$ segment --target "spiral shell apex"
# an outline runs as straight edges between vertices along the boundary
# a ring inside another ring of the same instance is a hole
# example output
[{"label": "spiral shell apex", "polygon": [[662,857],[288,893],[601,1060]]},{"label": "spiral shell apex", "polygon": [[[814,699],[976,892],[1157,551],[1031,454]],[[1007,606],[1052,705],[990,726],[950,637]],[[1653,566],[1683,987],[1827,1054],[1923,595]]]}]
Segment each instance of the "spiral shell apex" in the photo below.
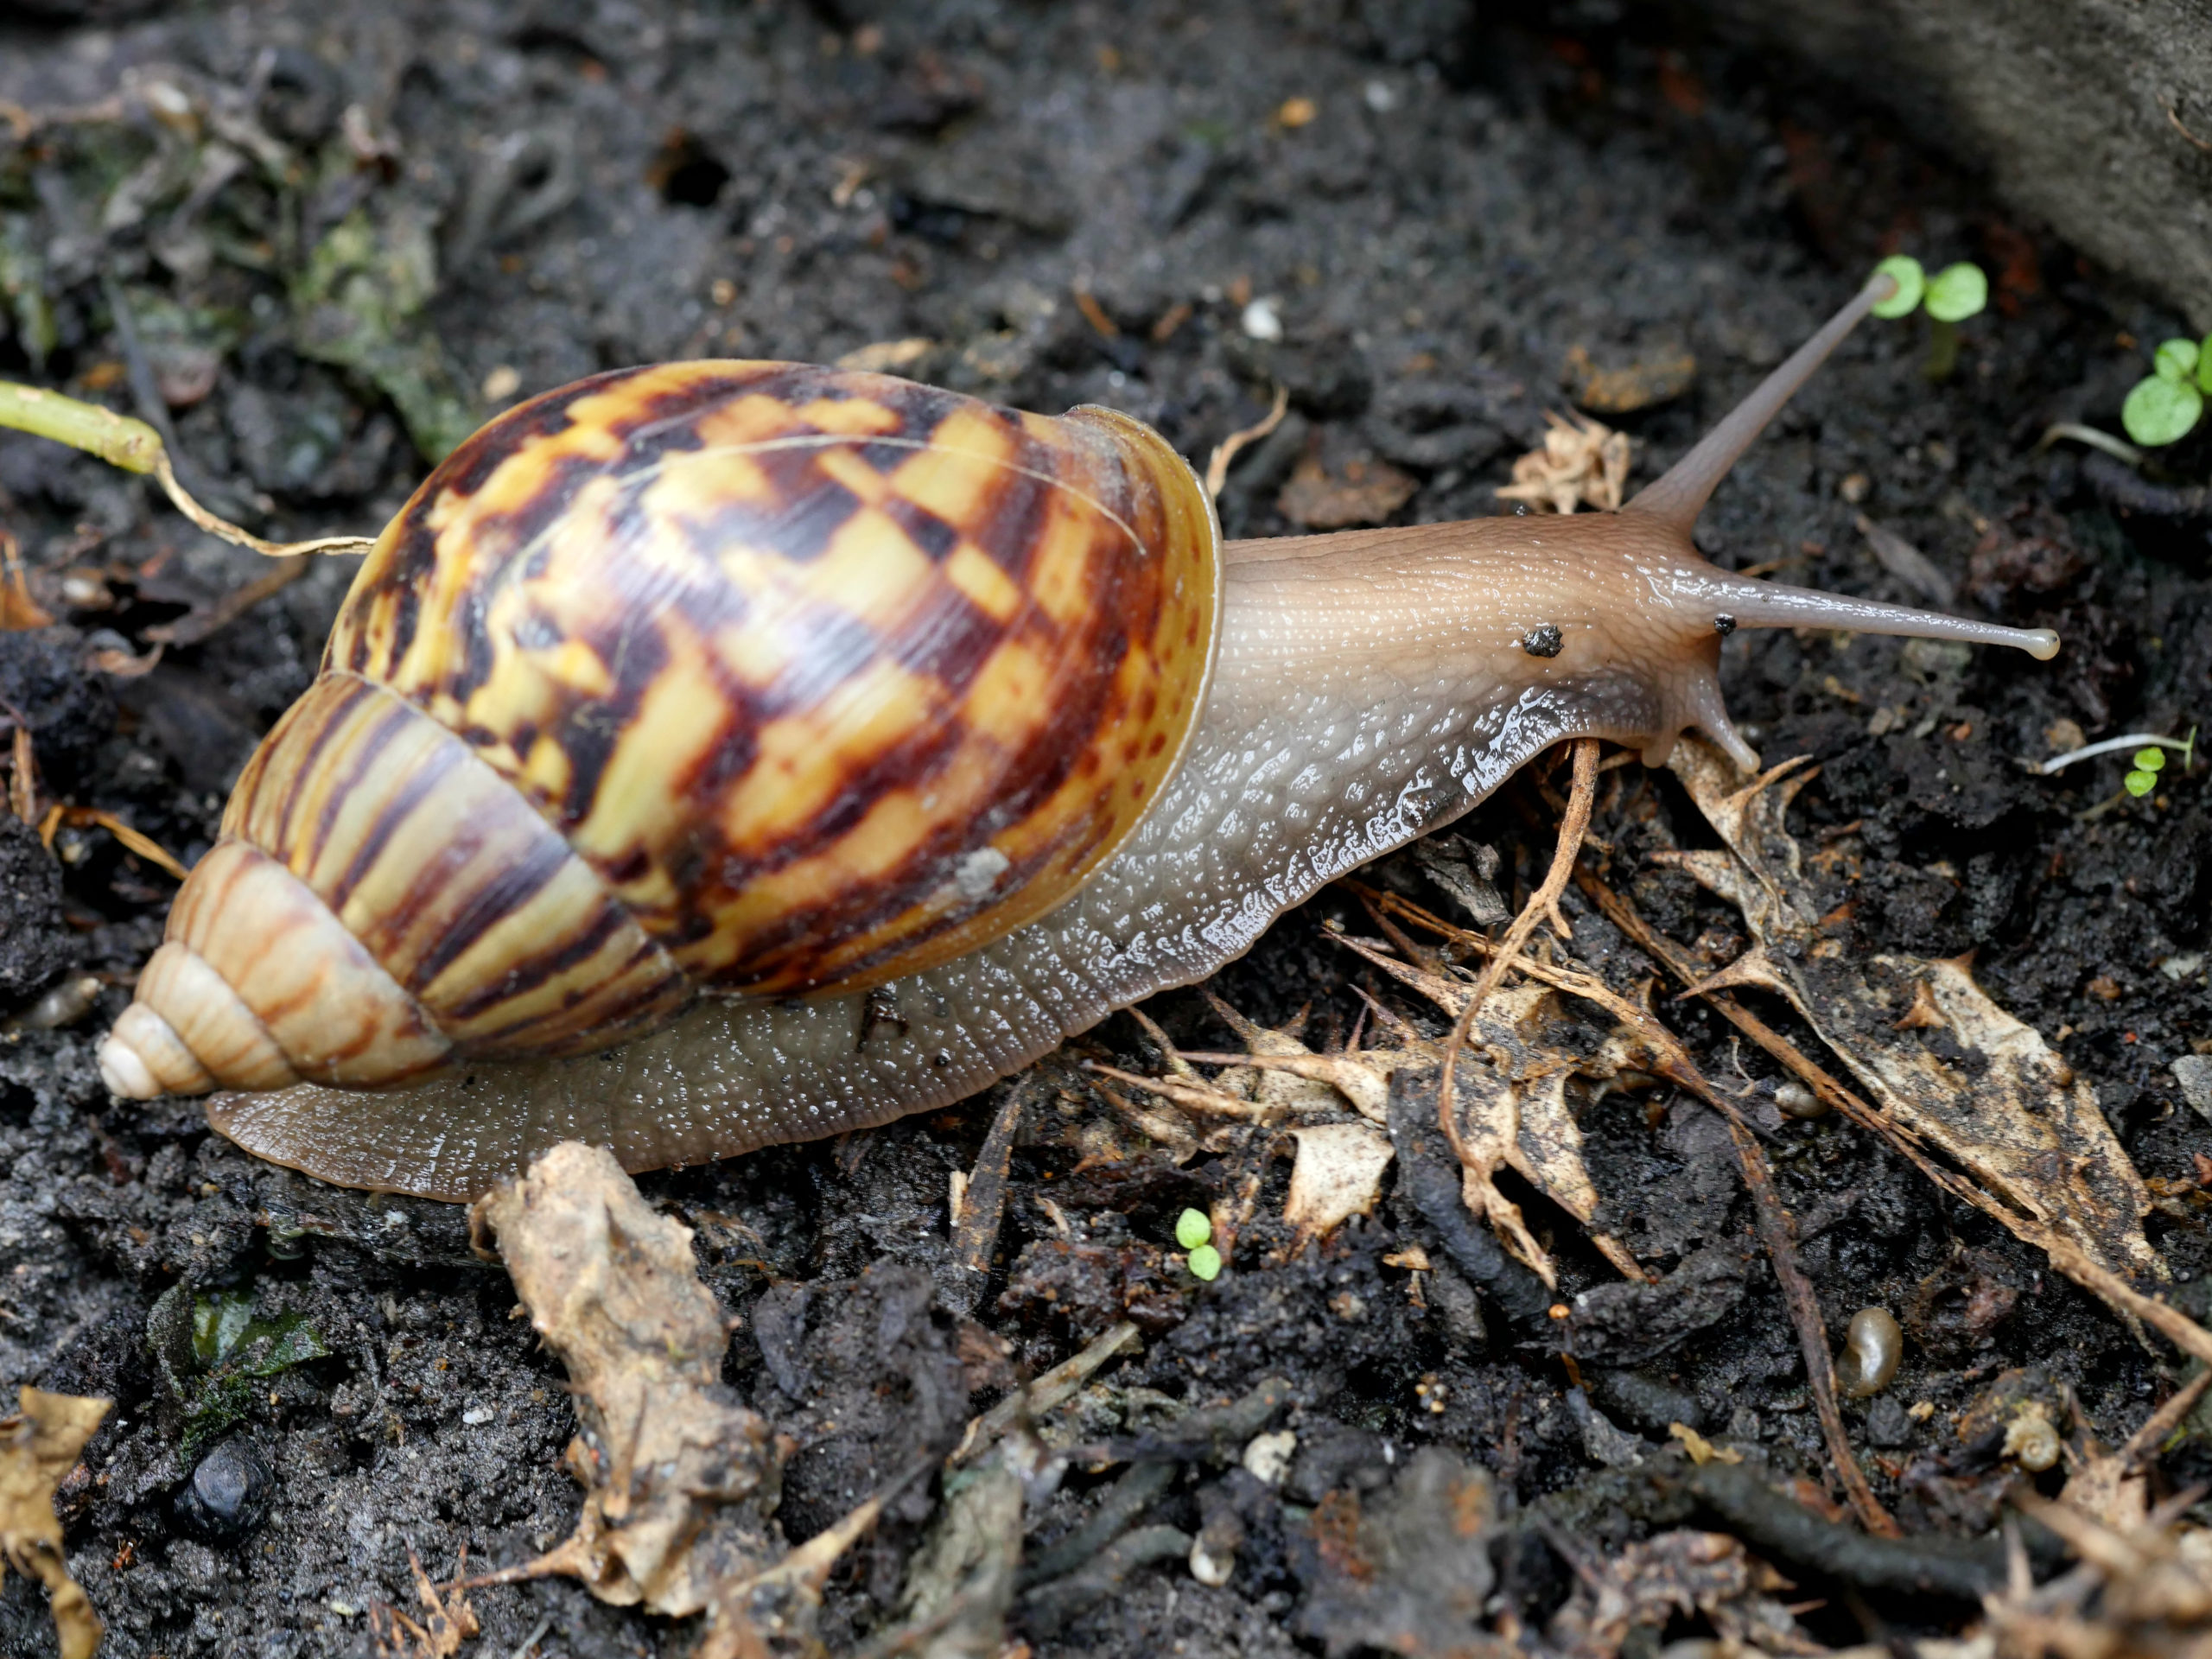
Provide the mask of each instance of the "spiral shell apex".
[{"label": "spiral shell apex", "polygon": [[866,988],[949,959],[1050,912],[1128,838],[1173,772],[1199,714],[1218,632],[1219,544],[1210,504],[1184,461],[1148,428],[1102,409],[1041,418],[880,376],[775,364],[706,361],[607,373],[523,404],[479,432],[436,469],[380,538],[353,586],[315,683],[271,732],[238,783],[217,845],[188,880],[132,1004],[102,1048],[103,1075],[118,1094],[400,1084],[460,1061],[579,1053],[660,1026],[702,991],[767,998]]}]

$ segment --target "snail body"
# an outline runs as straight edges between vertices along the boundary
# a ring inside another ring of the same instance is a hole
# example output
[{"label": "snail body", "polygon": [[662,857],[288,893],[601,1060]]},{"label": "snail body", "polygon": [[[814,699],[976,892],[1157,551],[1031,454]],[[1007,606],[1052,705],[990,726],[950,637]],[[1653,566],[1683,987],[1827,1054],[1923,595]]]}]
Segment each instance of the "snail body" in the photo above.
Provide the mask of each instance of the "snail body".
[{"label": "snail body", "polygon": [[1321,884],[1457,817],[1551,743],[1587,734],[1635,744],[1654,762],[1692,725],[1755,764],[1720,703],[1718,644],[1733,627],[1811,624],[2056,649],[2055,637],[1769,585],[1719,571],[1695,555],[1688,530],[1727,466],[1880,294],[1878,283],[1838,315],[1675,467],[1622,511],[1221,544],[1210,502],[1172,448],[1128,417],[1087,408],[1050,420],[876,376],[768,364],[698,363],[614,372],[528,403],[493,423],[432,474],[364,564],[313,687],[264,741],[101,1058],[109,1085],[124,1095],[219,1089],[210,1119],[246,1149],[343,1185],[473,1197],[563,1138],[607,1143],[632,1170],[691,1162],[856,1128],[960,1099],[1133,1001],[1209,975]]}]

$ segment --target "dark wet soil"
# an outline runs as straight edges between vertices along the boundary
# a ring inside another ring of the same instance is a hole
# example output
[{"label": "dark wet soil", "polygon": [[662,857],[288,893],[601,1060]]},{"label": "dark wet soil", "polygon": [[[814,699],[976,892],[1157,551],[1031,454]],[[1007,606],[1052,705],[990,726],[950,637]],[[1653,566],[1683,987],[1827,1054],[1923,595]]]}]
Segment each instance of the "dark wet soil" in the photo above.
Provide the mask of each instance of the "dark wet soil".
[{"label": "dark wet soil", "polygon": [[[2035,779],[2014,764],[2082,740],[2212,717],[2212,592],[2204,522],[2150,513],[2067,451],[2034,441],[2056,419],[2113,423],[2142,343],[2178,331],[1942,165],[1847,92],[1805,86],[1776,65],[1669,38],[1643,15],[1564,7],[1554,18],[1450,0],[1092,6],[656,1],[150,8],[55,1],[0,26],[0,95],[35,111],[79,110],[0,148],[0,372],[132,406],[117,296],[207,493],[276,533],[374,528],[412,486],[423,454],[515,396],[655,359],[727,353],[823,359],[912,340],[903,372],[1041,410],[1113,404],[1155,423],[1194,459],[1289,389],[1285,427],[1246,456],[1223,500],[1231,534],[1277,534],[1282,484],[1308,456],[1337,479],[1399,471],[1406,520],[1491,512],[1512,457],[1537,442],[1577,350],[1601,368],[1688,352],[1694,381],[1680,396],[1620,417],[1649,477],[1901,245],[1932,264],[1979,259],[1994,279],[1941,385],[1920,373],[1921,324],[1869,327],[1726,486],[1700,535],[1736,569],[1776,567],[1789,580],[1925,603],[1854,528],[1862,512],[1916,544],[1974,613],[2059,628],[2051,666],[1892,641],[1740,632],[1726,644],[1731,706],[1768,760],[1810,753],[1822,764],[1797,811],[1799,837],[1853,876],[1859,949],[1974,957],[1974,971],[2093,1081],[2157,1196],[2148,1230],[2202,1312],[2212,1123],[2184,1103],[2170,1066],[2212,1038],[2212,817],[2201,771],[2130,799],[2118,757]],[[1198,1584],[1179,1557],[1137,1566],[1112,1594],[1031,1601],[1014,1630],[1039,1655],[1336,1651],[1371,1636],[1316,1575],[1312,1516],[1387,1486],[1416,1449],[1446,1447],[1493,1472],[1509,1507],[1598,1553],[1674,1521],[1626,1495],[1621,1464],[1685,1423],[1745,1447],[1804,1492],[1832,1484],[1795,1339],[1718,1118],[1669,1091],[1613,1095],[1584,1113],[1603,1225],[1696,1305],[1656,1309],[1576,1401],[1554,1344],[1462,1278],[1395,1174],[1374,1217],[1293,1250],[1279,1216],[1287,1167],[1264,1138],[1171,1165],[1102,1101],[1077,1060],[1158,1071],[1147,1039],[1118,1017],[1070,1050],[959,1111],[648,1180],[697,1231],[702,1272],[741,1325],[730,1380],[800,1446],[781,1523],[795,1541],[901,1470],[972,1413],[1126,1315],[1145,1334],[1096,1400],[1100,1436],[1245,1395],[1281,1377],[1299,1452],[1280,1488],[1198,1452],[1126,1520],[1188,1533],[1234,1511],[1245,1540],[1228,1585]],[[91,1052],[157,938],[170,880],[89,822],[65,823],[50,854],[0,815],[0,1003],[71,1012],[47,992],[97,981],[94,1006],[57,1029],[18,1021],[0,1046],[0,1382],[103,1395],[117,1408],[61,1497],[73,1567],[111,1630],[108,1652],[279,1656],[366,1649],[364,1612],[410,1603],[411,1548],[433,1572],[517,1561],[565,1535],[578,1494],[556,1462],[574,1419],[502,1274],[470,1255],[461,1211],[322,1188],[228,1147],[188,1104],[114,1103]],[[0,524],[53,627],[0,634],[0,699],[31,733],[42,798],[116,815],[188,862],[213,836],[228,781],[258,734],[304,686],[348,575],[336,561],[207,630],[211,606],[266,568],[193,533],[143,482],[16,437],[0,438]],[[1970,1408],[2020,1367],[2109,1442],[2124,1440],[2179,1374],[2039,1259],[1836,1118],[1768,1129],[1783,1198],[1839,1344],[1854,1309],[1885,1305],[1904,1321],[1904,1367],[1847,1419],[1877,1491],[1910,1530],[1986,1534],[2010,1478]],[[1665,774],[1614,773],[1594,829],[1611,880],[1655,925],[1716,963],[1745,943],[1741,918],[1649,856],[1712,834]],[[1372,931],[1357,900],[1331,891],[1210,988],[1249,1016],[1351,1030],[1370,978],[1326,931]],[[481,1592],[484,1653],[681,1654],[686,1630],[596,1603],[563,1582]],[[832,1583],[823,1634],[842,1653],[881,1628],[939,1497],[913,1489]],[[1000,1249],[986,1283],[963,1274],[947,1237],[948,1177],[972,1165],[1003,1090],[1024,1103]],[[1541,874],[1555,818],[1525,777],[1463,822],[1521,893]],[[1255,1178],[1258,1220],[1203,1287],[1169,1258],[1174,1216]],[[1500,1548],[1496,1613],[1537,1628],[1573,1586],[1564,1561],[1525,1533]],[[1726,1027],[1690,1003],[1658,1004],[1714,1077],[1771,1079]],[[1618,1279],[1580,1228],[1513,1188],[1561,1261],[1563,1295]],[[0,1600],[0,1651],[51,1651],[42,1595],[11,1576]],[[1071,1477],[1031,1516],[1031,1551],[1067,1535],[1113,1476]],[[1849,1611],[1851,1586],[1802,1572],[1807,1628],[1834,1643],[1871,1635]],[[1654,970],[1570,893],[1579,948],[1631,988]],[[1149,1011],[1179,1043],[1234,1046],[1196,992]],[[149,78],[185,88],[199,113],[99,101]],[[1939,1598],[1884,1605],[1910,1628],[1955,1628],[1971,1609]],[[2212,1475],[2202,1433],[2167,1458],[2172,1485]],[[234,1351],[213,1332],[221,1308],[259,1321]],[[1452,913],[1409,861],[1395,879]]]}]

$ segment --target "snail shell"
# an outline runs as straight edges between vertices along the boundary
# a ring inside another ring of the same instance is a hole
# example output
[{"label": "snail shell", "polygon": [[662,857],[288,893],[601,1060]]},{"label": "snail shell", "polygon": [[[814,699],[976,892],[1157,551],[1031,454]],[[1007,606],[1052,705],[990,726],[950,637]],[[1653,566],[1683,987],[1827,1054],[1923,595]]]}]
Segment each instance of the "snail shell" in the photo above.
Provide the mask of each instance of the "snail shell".
[{"label": "snail shell", "polygon": [[858,1127],[963,1097],[1132,1001],[1211,972],[1319,885],[1459,815],[1546,746],[1580,734],[1635,743],[1655,761],[1693,724],[1753,765],[1719,698],[1719,641],[1735,627],[1810,624],[2056,648],[2056,638],[1747,581],[1700,559],[1688,531],[1719,477],[1878,294],[1870,287],[1666,475],[1620,513],[1435,525],[1222,546],[1206,495],[1166,441],[1128,417],[1088,407],[1052,420],[877,376],[763,363],[691,363],[605,374],[510,410],[435,469],[364,563],[311,690],[264,740],[101,1058],[118,1094],[219,1090],[210,1119],[248,1150],[342,1184],[470,1198],[563,1138],[606,1143],[632,1170],[694,1161]]},{"label": "snail shell", "polygon": [[779,365],[696,362],[604,375],[523,405],[474,436],[436,471],[378,540],[348,597],[315,684],[270,734],[236,785],[217,846],[187,887],[108,1057],[119,1090],[394,1084],[465,1060],[577,1053],[662,1025],[702,992],[765,997],[868,988],[957,956],[1054,907],[1126,840],[1186,746],[1218,633],[1218,541],[1209,505],[1185,463],[1147,428],[1103,409],[1046,420],[883,377]]}]

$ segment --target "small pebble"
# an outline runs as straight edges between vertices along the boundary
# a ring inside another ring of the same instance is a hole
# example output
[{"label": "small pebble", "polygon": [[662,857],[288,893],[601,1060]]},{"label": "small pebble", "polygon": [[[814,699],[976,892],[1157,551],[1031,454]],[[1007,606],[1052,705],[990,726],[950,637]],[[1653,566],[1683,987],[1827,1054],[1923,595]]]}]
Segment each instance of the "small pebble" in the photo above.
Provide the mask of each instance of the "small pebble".
[{"label": "small pebble", "polygon": [[1298,1444],[1298,1437],[1294,1431],[1283,1430],[1255,1436],[1244,1448],[1241,1459],[1243,1466],[1255,1478],[1269,1485],[1280,1485],[1289,1466]]},{"label": "small pebble", "polygon": [[2178,1058],[2171,1063],[2171,1071],[2187,1103],[2208,1120],[2212,1120],[2212,1056],[2191,1054]]},{"label": "small pebble", "polygon": [[1893,1380],[1901,1361],[1903,1332],[1896,1319],[1884,1308],[1866,1307],[1854,1313],[1849,1324],[1846,1347],[1837,1357],[1836,1369],[1842,1392],[1850,1398],[1866,1398],[1878,1393]]},{"label": "small pebble", "polygon": [[1205,1541],[1202,1538],[1193,1542],[1188,1558],[1188,1565],[1193,1579],[1210,1587],[1222,1587],[1229,1582],[1234,1573],[1235,1559],[1233,1554],[1226,1559],[1218,1559],[1207,1550]]},{"label": "small pebble", "polygon": [[487,1406],[480,1405],[468,1408],[463,1412],[461,1420],[466,1426],[480,1426],[492,1421],[496,1414],[493,1409]]},{"label": "small pebble", "polygon": [[201,1459],[175,1503],[178,1517],[188,1529],[212,1542],[236,1539],[256,1528],[265,1517],[273,1493],[273,1479],[268,1468],[249,1441],[235,1437],[217,1446]]},{"label": "small pebble", "polygon": [[1243,310],[1240,325],[1243,332],[1249,338],[1264,342],[1279,342],[1283,337],[1283,327],[1277,308],[1277,302],[1269,296],[1252,300]]}]

